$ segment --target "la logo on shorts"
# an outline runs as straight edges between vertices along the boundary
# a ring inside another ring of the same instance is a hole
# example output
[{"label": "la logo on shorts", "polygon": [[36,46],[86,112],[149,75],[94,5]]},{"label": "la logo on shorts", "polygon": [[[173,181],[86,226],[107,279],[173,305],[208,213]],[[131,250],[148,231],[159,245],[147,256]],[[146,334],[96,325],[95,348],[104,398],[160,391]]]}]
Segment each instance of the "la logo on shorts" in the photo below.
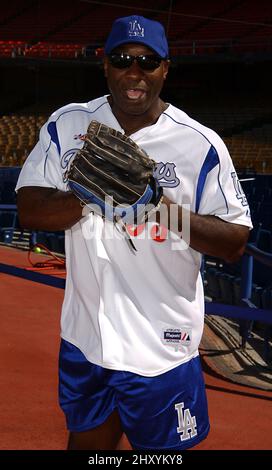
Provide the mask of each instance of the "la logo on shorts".
[{"label": "la logo on shorts", "polygon": [[181,403],[175,404],[175,409],[177,410],[179,427],[178,425],[177,430],[177,431],[180,435],[180,439],[182,442],[195,437],[197,436],[197,428],[196,419],[194,415],[192,418],[189,408],[184,409],[184,404],[182,401]]}]

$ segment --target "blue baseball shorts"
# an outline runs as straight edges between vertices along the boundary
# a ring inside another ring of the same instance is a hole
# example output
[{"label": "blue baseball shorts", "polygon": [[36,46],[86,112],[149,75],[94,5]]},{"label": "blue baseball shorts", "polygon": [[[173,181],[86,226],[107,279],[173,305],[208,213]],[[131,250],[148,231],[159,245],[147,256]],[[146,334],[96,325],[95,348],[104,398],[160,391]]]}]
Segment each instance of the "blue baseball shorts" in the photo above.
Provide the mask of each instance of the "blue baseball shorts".
[{"label": "blue baseball shorts", "polygon": [[68,428],[71,432],[80,432],[89,430],[104,423],[114,410],[118,411],[123,429],[134,449],[181,450],[192,447],[197,444],[206,437],[209,431],[209,424],[206,393],[199,356],[167,372],[154,377],[146,377],[129,372],[111,370],[100,367],[89,362],[78,348],[63,339],[61,343],[59,362],[59,394],[60,406],[65,414]]}]

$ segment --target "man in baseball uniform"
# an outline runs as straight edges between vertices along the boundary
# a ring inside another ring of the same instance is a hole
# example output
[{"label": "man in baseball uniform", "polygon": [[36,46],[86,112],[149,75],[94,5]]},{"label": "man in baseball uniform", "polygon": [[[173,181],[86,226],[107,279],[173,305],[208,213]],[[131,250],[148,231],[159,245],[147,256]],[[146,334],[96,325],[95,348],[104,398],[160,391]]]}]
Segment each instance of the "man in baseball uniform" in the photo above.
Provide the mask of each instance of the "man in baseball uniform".
[{"label": "man in baseball uniform", "polygon": [[[55,231],[65,230],[67,277],[61,320],[61,341],[59,369],[60,385],[60,404],[65,414],[70,435],[68,449],[115,449],[124,431],[134,449],[156,449],[183,450],[194,446],[207,436],[209,429],[207,403],[198,349],[203,330],[204,314],[204,297],[200,270],[202,254],[216,256],[228,261],[236,261],[243,252],[251,225],[249,210],[231,159],[223,141],[215,132],[192,119],[183,111],[161,100],[160,93],[169,69],[169,52],[164,30],[160,23],[140,16],[118,18],[114,23],[105,45],[104,69],[110,93],[86,103],[70,104],[54,112],[40,131],[40,139],[25,162],[17,184],[19,214],[22,226],[32,229]],[[66,172],[77,151],[83,146],[83,137],[91,120],[96,120],[128,135],[156,161],[156,177],[163,190],[162,206],[167,210],[166,225],[161,227],[156,218],[138,227],[128,228],[137,252],[130,250],[125,236],[119,233],[112,223],[96,214],[87,206],[83,207],[67,185]],[[182,235],[188,229],[186,238]]]}]

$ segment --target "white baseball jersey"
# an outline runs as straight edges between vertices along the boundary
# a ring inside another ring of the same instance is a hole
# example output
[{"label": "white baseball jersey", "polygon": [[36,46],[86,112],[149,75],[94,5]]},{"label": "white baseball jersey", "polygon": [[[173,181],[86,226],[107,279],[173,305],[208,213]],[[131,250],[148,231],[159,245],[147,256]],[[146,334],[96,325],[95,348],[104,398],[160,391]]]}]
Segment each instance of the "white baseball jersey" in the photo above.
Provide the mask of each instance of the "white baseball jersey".
[{"label": "white baseball jersey", "polygon": [[[111,223],[91,213],[66,231],[65,239],[67,267],[67,280],[61,320],[61,334],[63,338],[78,347],[90,362],[110,369],[130,371],[146,376],[158,375],[198,355],[198,348],[203,330],[204,314],[204,299],[202,281],[200,273],[201,254],[191,248],[185,249],[181,238],[169,231],[166,239],[156,237],[157,224],[150,222],[132,239],[137,250],[136,255],[130,250],[124,238]],[[200,214],[212,214],[228,222],[252,227],[247,202],[239,184],[231,159],[221,138],[213,131],[198,123],[176,107],[169,105],[154,124],[136,132],[130,136],[157,162],[156,175],[164,189],[164,194],[179,205],[190,202],[191,210]],[[83,104],[70,104],[53,113],[40,132],[40,139],[23,166],[16,189],[25,186],[52,187],[64,191],[68,190],[64,175],[70,160],[84,143],[79,137],[85,133],[92,118],[123,132],[111,109],[106,96]]]}]

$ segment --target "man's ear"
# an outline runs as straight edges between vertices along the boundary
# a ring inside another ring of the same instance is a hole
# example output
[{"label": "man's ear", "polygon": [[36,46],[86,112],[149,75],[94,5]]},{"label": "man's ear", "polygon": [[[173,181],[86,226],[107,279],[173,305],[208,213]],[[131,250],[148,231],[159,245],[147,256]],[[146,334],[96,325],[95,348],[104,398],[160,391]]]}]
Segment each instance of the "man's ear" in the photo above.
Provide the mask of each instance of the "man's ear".
[{"label": "man's ear", "polygon": [[170,64],[170,60],[167,60],[163,61],[163,76],[164,80],[166,80],[169,69]]},{"label": "man's ear", "polygon": [[104,56],[103,60],[104,74],[104,75],[107,79],[108,73],[108,63],[109,65],[108,57],[106,56]]}]

